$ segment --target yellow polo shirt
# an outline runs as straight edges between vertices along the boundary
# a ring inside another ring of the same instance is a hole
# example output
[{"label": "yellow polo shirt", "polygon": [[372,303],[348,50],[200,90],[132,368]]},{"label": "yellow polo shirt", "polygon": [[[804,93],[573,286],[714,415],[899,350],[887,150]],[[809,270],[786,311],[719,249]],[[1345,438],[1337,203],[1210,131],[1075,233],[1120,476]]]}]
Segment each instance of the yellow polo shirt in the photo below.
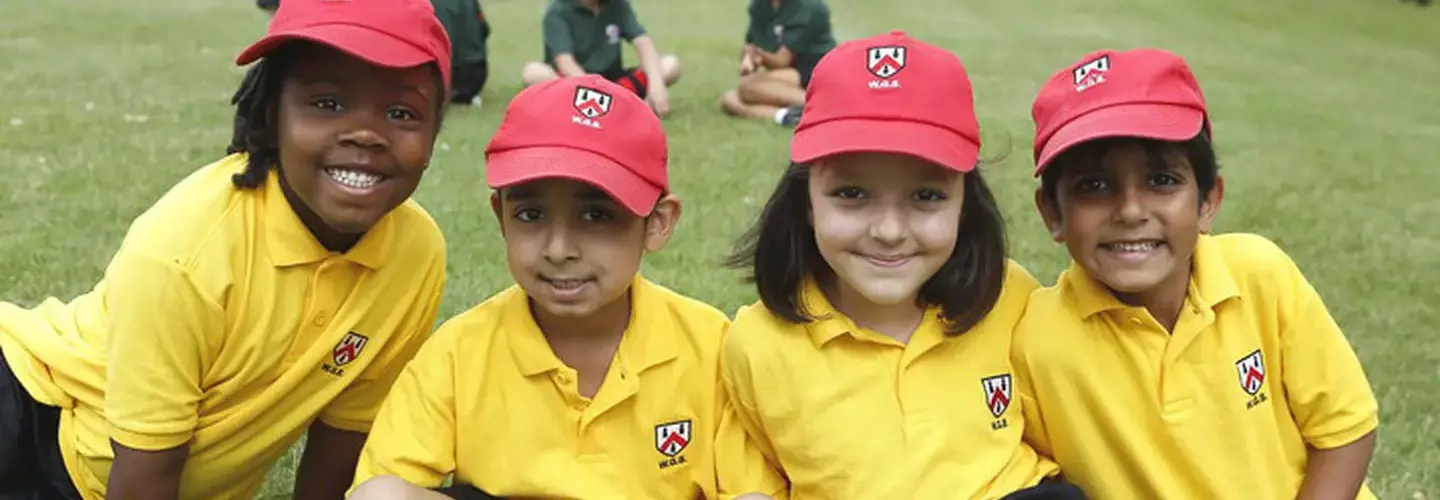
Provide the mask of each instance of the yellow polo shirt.
[{"label": "yellow polo shirt", "polygon": [[[1026,410],[1026,432],[1038,448],[1054,457],[1067,477],[1096,498],[1225,498],[1290,499],[1299,491],[1307,461],[1307,444],[1325,450],[1353,442],[1377,428],[1377,404],[1357,357],[1315,291],[1289,257],[1271,241],[1249,233],[1199,238],[1195,251],[1189,293],[1173,332],[1167,332],[1145,309],[1123,305],[1075,264],[1062,274],[1057,285],[1036,292],[1016,334],[1014,361]],[[1366,488],[1358,498],[1375,498]]]},{"label": "yellow polo shirt", "polygon": [[231,175],[244,170],[245,156],[231,155],[188,176],[134,222],[101,281],[92,291],[66,304],[52,297],[31,310],[0,302],[0,348],[20,381],[35,400],[63,408],[58,441],[75,485],[87,500],[103,499],[113,456],[110,439],[140,450],[161,450],[191,443],[180,485],[181,498],[252,499],[268,470],[315,418],[342,430],[367,431],[391,383],[433,327],[445,277],[445,244],[437,226],[419,205],[409,201],[388,214],[349,252],[337,255],[324,249],[299,220],[281,192],[275,171],[258,190],[233,188]]},{"label": "yellow polo shirt", "polygon": [[446,322],[407,367],[387,399],[362,454],[355,480],[357,485],[379,475],[394,475],[420,487],[435,488],[453,474],[454,480],[505,498],[558,498],[602,500],[715,498],[713,448],[719,413],[718,357],[728,319],[719,310],[637,277],[631,286],[632,314],[612,363],[594,399],[579,394],[577,372],[559,361],[533,318],[526,293],[516,285]]},{"label": "yellow polo shirt", "polygon": [[779,497],[798,499],[994,499],[1036,484],[1057,469],[1022,440],[1025,410],[1014,394],[1009,355],[1013,330],[1038,282],[1018,264],[1009,262],[1002,295],[991,313],[978,325],[958,337],[946,337],[937,311],[930,312],[906,345],[855,324],[837,311],[811,279],[803,285],[802,302],[816,321],[808,324],[792,324],[758,303],[739,310],[726,342],[721,376],[732,398],[729,424],[741,426],[769,467],[756,469],[743,446],[723,447],[719,477],[723,499],[754,490]]}]

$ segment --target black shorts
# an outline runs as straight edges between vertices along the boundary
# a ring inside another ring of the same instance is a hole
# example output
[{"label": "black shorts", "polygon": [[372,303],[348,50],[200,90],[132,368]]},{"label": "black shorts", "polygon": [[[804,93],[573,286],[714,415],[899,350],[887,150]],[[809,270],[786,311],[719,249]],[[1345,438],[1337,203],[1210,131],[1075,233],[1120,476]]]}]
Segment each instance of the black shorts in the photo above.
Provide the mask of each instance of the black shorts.
[{"label": "black shorts", "polygon": [[793,62],[793,68],[799,73],[800,85],[802,89],[807,89],[814,70],[820,59],[823,55],[818,56],[808,55],[798,55]]},{"label": "black shorts", "polygon": [[61,409],[40,404],[32,399],[29,394],[20,384],[0,351],[0,444],[0,496],[0,500],[77,500],[81,498],[68,473],[59,449],[58,432]]},{"label": "black shorts", "polygon": [[1001,498],[1001,500],[1087,500],[1085,493],[1077,486],[1058,477],[1051,477],[1043,480],[1035,486],[1015,491]]},{"label": "black shorts", "polygon": [[630,90],[642,99],[646,98],[648,91],[648,76],[643,69],[636,67],[614,70],[601,73],[601,76]]},{"label": "black shorts", "polygon": [[474,98],[480,94],[488,80],[488,59],[478,63],[459,65],[453,69],[451,102],[459,104],[470,104]]},{"label": "black shorts", "polygon": [[453,499],[458,500],[502,500],[502,497],[495,496],[469,485],[461,484],[456,484],[451,486],[432,490]]}]

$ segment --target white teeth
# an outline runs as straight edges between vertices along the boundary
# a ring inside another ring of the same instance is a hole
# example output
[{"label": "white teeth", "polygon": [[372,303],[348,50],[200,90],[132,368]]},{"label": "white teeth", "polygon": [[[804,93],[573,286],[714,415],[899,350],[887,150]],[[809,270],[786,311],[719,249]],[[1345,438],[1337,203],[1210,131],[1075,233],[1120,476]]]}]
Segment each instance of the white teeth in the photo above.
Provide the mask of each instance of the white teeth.
[{"label": "white teeth", "polygon": [[550,280],[549,282],[555,287],[561,289],[570,289],[577,288],[584,284],[585,280]]},{"label": "white teeth", "polygon": [[1122,252],[1144,252],[1152,250],[1158,246],[1159,242],[1155,241],[1146,241],[1144,242],[1133,242],[1111,243],[1107,245],[1111,250]]},{"label": "white teeth", "polygon": [[352,170],[330,169],[326,169],[325,171],[329,177],[337,182],[347,186],[359,189],[363,189],[371,187],[383,180],[382,176]]}]

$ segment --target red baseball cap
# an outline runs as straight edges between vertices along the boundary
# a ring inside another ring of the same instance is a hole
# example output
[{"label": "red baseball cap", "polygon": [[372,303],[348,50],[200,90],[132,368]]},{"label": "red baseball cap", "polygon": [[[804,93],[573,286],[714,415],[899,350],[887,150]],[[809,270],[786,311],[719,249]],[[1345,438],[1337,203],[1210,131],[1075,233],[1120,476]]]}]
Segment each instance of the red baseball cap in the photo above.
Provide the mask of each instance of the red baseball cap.
[{"label": "red baseball cap", "polygon": [[792,162],[803,164],[839,153],[870,151],[908,154],[963,172],[974,170],[980,148],[979,127],[974,108],[972,85],[966,70],[958,57],[945,49],[914,39],[901,30],[887,34],[846,42],[833,49],[818,62],[810,80],[803,112],[792,141]]},{"label": "red baseball cap", "polygon": [[651,213],[661,194],[668,189],[668,153],[666,136],[657,115],[634,93],[597,75],[553,79],[521,90],[509,103],[501,123],[486,149],[486,178],[490,188],[499,189],[529,181],[548,178],[565,178],[592,184],[606,193],[630,211],[643,217]]},{"label": "red baseball cap", "polygon": [[1206,106],[1198,82],[1182,57],[1166,51],[1146,48],[1127,51],[1101,50],[1088,54],[1078,62],[1054,74],[1042,87],[1033,105],[1032,116],[1035,126],[1034,156],[1036,163],[1036,177],[1060,153],[1083,142],[1110,137],[1134,137],[1170,141],[1183,141],[1193,138],[1207,126]]},{"label": "red baseball cap", "polygon": [[284,43],[295,40],[305,40],[330,46],[381,67],[405,69],[434,61],[441,73],[444,86],[449,89],[451,68],[451,43],[429,0],[284,0],[272,18],[266,35],[242,51],[235,60],[237,65],[246,65],[265,56]]}]

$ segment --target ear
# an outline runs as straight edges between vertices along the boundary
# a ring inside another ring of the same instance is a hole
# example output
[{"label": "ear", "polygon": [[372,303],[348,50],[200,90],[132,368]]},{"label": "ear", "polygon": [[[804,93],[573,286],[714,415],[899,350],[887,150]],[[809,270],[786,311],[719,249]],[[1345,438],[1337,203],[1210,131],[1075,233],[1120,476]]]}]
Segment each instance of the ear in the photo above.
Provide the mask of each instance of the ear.
[{"label": "ear", "polygon": [[1048,201],[1045,197],[1042,188],[1036,187],[1034,194],[1034,198],[1036,206],[1047,229],[1054,242],[1064,242],[1064,236],[1062,220],[1060,212],[1056,206]]},{"label": "ear", "polygon": [[672,194],[665,194],[656,204],[650,215],[645,219],[645,228],[644,247],[647,252],[658,252],[668,243],[679,220],[682,212],[679,198]]},{"label": "ear", "polygon": [[1200,208],[1199,227],[1201,234],[1209,234],[1212,229],[1214,221],[1219,211],[1223,199],[1224,185],[1224,181],[1223,176],[1216,175],[1215,185],[1208,195],[1201,202]]},{"label": "ear", "polygon": [[505,219],[502,209],[502,204],[500,196],[500,191],[496,190],[491,193],[490,198],[490,203],[492,211],[497,223],[502,229],[502,235]]}]

